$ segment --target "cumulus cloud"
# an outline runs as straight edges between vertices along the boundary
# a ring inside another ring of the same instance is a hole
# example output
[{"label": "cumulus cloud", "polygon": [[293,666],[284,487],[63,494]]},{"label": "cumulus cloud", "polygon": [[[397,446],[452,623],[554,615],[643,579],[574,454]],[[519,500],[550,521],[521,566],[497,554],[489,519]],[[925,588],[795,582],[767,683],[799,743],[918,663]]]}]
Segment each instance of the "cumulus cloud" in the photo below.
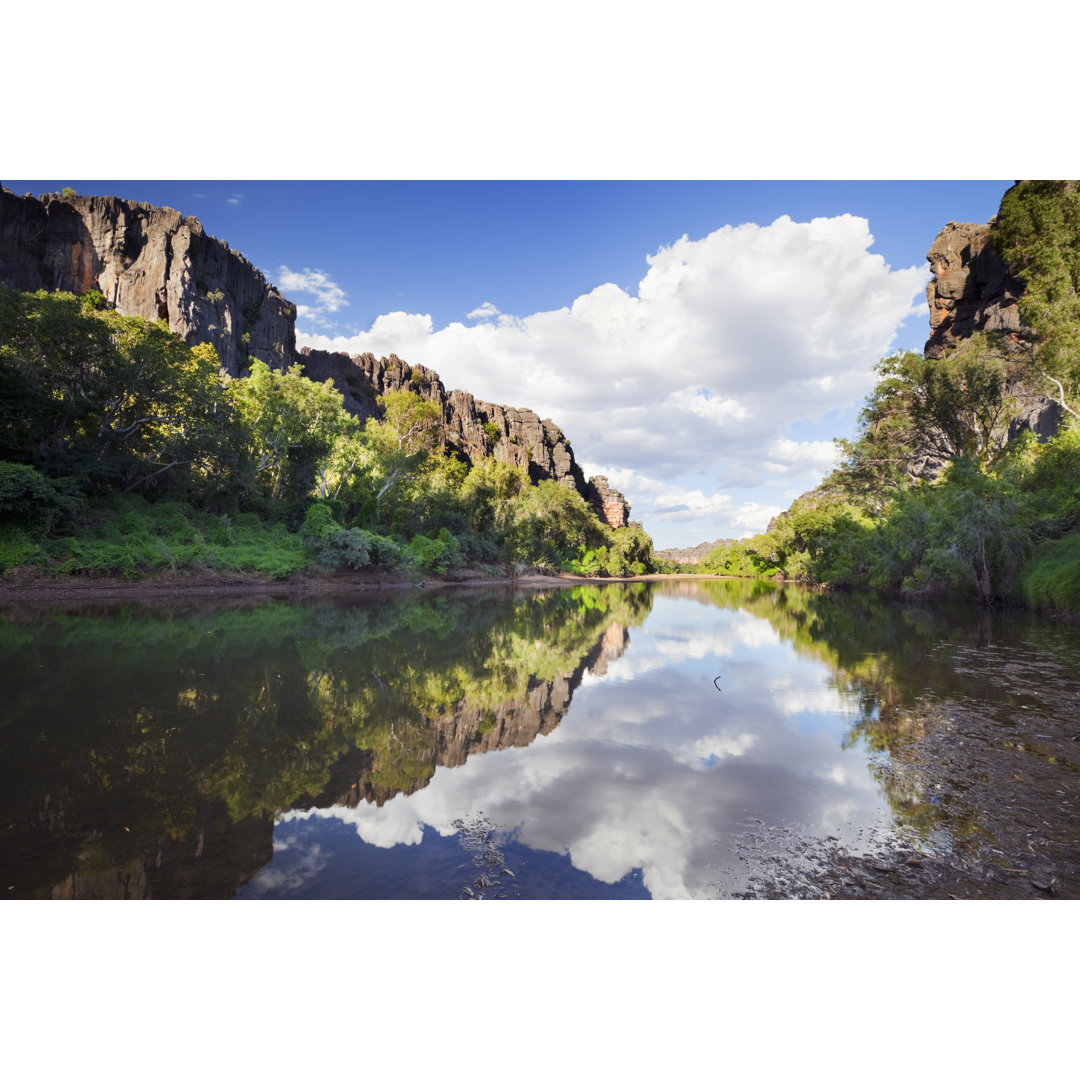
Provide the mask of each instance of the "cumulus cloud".
[{"label": "cumulus cloud", "polygon": [[231,205],[240,206],[246,197],[245,193],[233,193],[225,198],[225,201]]},{"label": "cumulus cloud", "polygon": [[297,304],[297,317],[326,325],[328,315],[337,312],[340,308],[349,306],[344,290],[339,286],[323,270],[304,268],[302,272],[293,271],[283,264],[278,271],[281,288],[288,294],[300,293],[312,295],[315,299],[315,305]]},{"label": "cumulus cloud", "polygon": [[488,319],[495,317],[501,314],[495,305],[490,302],[485,302],[477,308],[467,314],[467,318],[471,320]]},{"label": "cumulus cloud", "polygon": [[[929,275],[923,267],[894,270],[868,248],[874,243],[866,219],[845,215],[797,223],[784,216],[769,225],[725,226],[696,241],[685,236],[649,256],[635,296],[613,283],[602,284],[559,309],[510,318],[488,303],[468,314],[475,326],[456,322],[436,331],[429,315],[397,311],[377,318],[369,331],[349,337],[299,333],[298,343],[354,353],[396,354],[439,371],[448,388],[462,388],[482,399],[531,408],[556,421],[568,435],[579,457],[596,463],[607,476],[621,469],[668,486],[668,494],[655,505],[672,522],[678,513],[732,527],[741,502],[708,492],[740,487],[761,505],[770,500],[752,489],[784,478],[786,487],[805,479],[811,487],[831,465],[832,444],[794,441],[785,435],[791,425],[856,405],[873,385],[872,365],[886,353],[902,321],[924,311],[923,294]],[[685,482],[690,471],[701,477],[696,486]],[[649,521],[635,503],[633,516]]]}]

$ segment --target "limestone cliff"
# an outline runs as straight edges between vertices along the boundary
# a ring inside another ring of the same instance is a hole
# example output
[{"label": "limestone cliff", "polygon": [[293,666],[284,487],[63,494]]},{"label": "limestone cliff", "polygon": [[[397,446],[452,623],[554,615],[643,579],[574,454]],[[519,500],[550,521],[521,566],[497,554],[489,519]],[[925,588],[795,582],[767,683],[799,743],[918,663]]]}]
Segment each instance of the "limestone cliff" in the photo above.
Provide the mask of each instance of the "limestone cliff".
[{"label": "limestone cliff", "polygon": [[535,412],[483,402],[460,390],[447,391],[436,373],[420,365],[409,365],[393,354],[379,360],[369,353],[353,356],[303,348],[297,357],[308,377],[320,382],[330,379],[344,396],[346,408],[362,418],[378,416],[377,395],[407,387],[441,408],[445,444],[471,463],[488,456],[526,469],[533,480],[554,479],[575,488],[589,501],[594,489],[587,483],[564,433],[549,419],[541,420]]},{"label": "limestone cliff", "polygon": [[[994,251],[990,242],[993,226],[993,221],[984,225],[950,222],[941,231],[927,253],[933,277],[927,288],[931,334],[924,348],[926,357],[936,359],[975,333],[996,331],[1004,334],[1006,345],[1017,338],[1022,326],[1018,303],[1023,291],[1023,285]],[[1061,407],[1048,396],[1021,394],[1024,408],[1009,427],[1010,439],[1024,429],[1032,429],[1041,439],[1055,434],[1062,415]],[[922,473],[933,475],[942,464],[941,460],[929,463]]]},{"label": "limestone cliff", "polygon": [[589,482],[588,498],[599,518],[613,528],[627,527],[629,521],[630,507],[623,495],[609,486],[607,476],[593,476]]},{"label": "limestone cliff", "polygon": [[626,524],[630,511],[625,499],[601,477],[587,483],[564,433],[549,419],[542,419],[534,412],[481,401],[460,390],[447,391],[435,371],[405,363],[393,354],[384,358],[295,349],[295,308],[253,265],[223,242],[207,234],[198,220],[173,210],[106,196],[48,195],[20,196],[0,186],[0,283],[21,290],[101,291],[108,305],[119,313],[163,321],[188,344],[212,342],[228,375],[243,376],[256,358],[277,369],[301,362],[307,376],[319,382],[332,379],[350,411],[363,418],[378,415],[377,396],[407,386],[442,409],[446,444],[471,463],[487,455],[526,468],[533,482],[551,478],[575,488],[615,528]]},{"label": "limestone cliff", "polygon": [[931,334],[924,351],[926,356],[935,359],[977,331],[1017,332],[1021,326],[1017,301],[1022,292],[1022,284],[1008,273],[1008,269],[990,246],[992,223],[984,225],[949,222],[938,235],[927,254],[933,277],[927,289]]},{"label": "limestone cliff", "polygon": [[105,196],[20,196],[0,187],[0,282],[18,290],[61,290],[81,294],[97,289],[110,307],[123,314],[162,321],[188,344],[211,342],[216,348],[223,367],[230,375],[239,375],[255,358],[280,368],[295,352],[295,307],[269,284],[262,273],[222,241],[206,234],[198,220],[172,210]]}]

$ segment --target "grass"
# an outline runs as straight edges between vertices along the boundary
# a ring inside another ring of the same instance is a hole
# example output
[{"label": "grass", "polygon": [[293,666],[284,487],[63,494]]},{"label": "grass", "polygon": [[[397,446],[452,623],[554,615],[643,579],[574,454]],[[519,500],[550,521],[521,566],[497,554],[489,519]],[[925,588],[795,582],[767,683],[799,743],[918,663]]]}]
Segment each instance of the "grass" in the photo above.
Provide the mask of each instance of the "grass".
[{"label": "grass", "polygon": [[1080,612],[1080,534],[1073,534],[1058,539],[1046,541],[1038,546],[1025,564],[1018,581],[1018,593],[1024,603],[1038,610]]},{"label": "grass", "polygon": [[156,571],[179,570],[251,571],[281,580],[310,565],[311,558],[300,537],[291,533],[281,524],[268,525],[252,514],[231,516],[204,512],[178,502],[149,503],[137,495],[115,496],[96,506],[92,515],[68,536],[38,541],[9,527],[0,534],[0,569],[7,573],[13,566],[31,564],[46,568],[55,575],[114,574],[131,579]]}]

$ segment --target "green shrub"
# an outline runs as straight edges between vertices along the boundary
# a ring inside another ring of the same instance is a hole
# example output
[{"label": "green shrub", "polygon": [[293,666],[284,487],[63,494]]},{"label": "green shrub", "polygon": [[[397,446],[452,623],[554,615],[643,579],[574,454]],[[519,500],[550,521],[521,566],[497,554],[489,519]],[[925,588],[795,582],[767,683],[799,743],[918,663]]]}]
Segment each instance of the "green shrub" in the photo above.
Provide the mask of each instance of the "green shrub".
[{"label": "green shrub", "polygon": [[315,503],[308,508],[304,521],[299,531],[300,536],[306,540],[319,541],[326,541],[337,532],[341,531],[342,527],[334,518],[332,507],[325,502],[320,501]]},{"label": "green shrub", "polygon": [[9,523],[0,523],[0,571],[6,574],[17,565],[39,565],[45,561],[45,554],[38,542],[17,526]]},{"label": "green shrub", "polygon": [[75,489],[73,485],[62,480],[51,480],[32,466],[0,461],[0,522],[17,525],[29,535],[42,539],[58,521],[71,516],[82,506],[84,499]]},{"label": "green shrub", "polygon": [[402,546],[392,538],[373,532],[366,532],[371,548],[371,563],[387,567],[393,567],[401,564],[403,556]]},{"label": "green shrub", "polygon": [[362,529],[352,528],[350,529],[339,529],[321,542],[316,557],[321,564],[335,568],[344,567],[357,570],[371,563],[371,535]]},{"label": "green shrub", "polygon": [[405,561],[413,566],[426,571],[440,573],[451,567],[461,564],[460,548],[456,539],[446,528],[440,530],[436,539],[418,534],[409,543],[403,553]]}]

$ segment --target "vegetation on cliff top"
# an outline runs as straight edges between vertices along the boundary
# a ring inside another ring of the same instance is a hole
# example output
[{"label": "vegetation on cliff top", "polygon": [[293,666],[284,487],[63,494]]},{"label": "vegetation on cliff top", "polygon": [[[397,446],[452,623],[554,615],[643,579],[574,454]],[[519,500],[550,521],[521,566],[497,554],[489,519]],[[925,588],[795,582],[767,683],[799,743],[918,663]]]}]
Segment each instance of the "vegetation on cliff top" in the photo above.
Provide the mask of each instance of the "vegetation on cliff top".
[{"label": "vegetation on cliff top", "polygon": [[299,364],[280,372],[256,360],[247,379],[223,377],[212,345],[188,346],[161,325],[107,311],[100,294],[20,293],[0,286],[0,570],[28,564],[56,573],[105,572],[133,577],[158,569],[246,570],[283,578],[305,568],[407,567],[437,573],[465,563],[517,562],[618,576],[652,569],[652,543],[639,528],[613,530],[601,522],[577,492],[552,480],[533,485],[525,471],[489,458],[471,467],[442,450],[439,408],[404,388],[379,398],[384,417],[363,422],[346,411],[333,382],[317,383],[304,377]]}]

